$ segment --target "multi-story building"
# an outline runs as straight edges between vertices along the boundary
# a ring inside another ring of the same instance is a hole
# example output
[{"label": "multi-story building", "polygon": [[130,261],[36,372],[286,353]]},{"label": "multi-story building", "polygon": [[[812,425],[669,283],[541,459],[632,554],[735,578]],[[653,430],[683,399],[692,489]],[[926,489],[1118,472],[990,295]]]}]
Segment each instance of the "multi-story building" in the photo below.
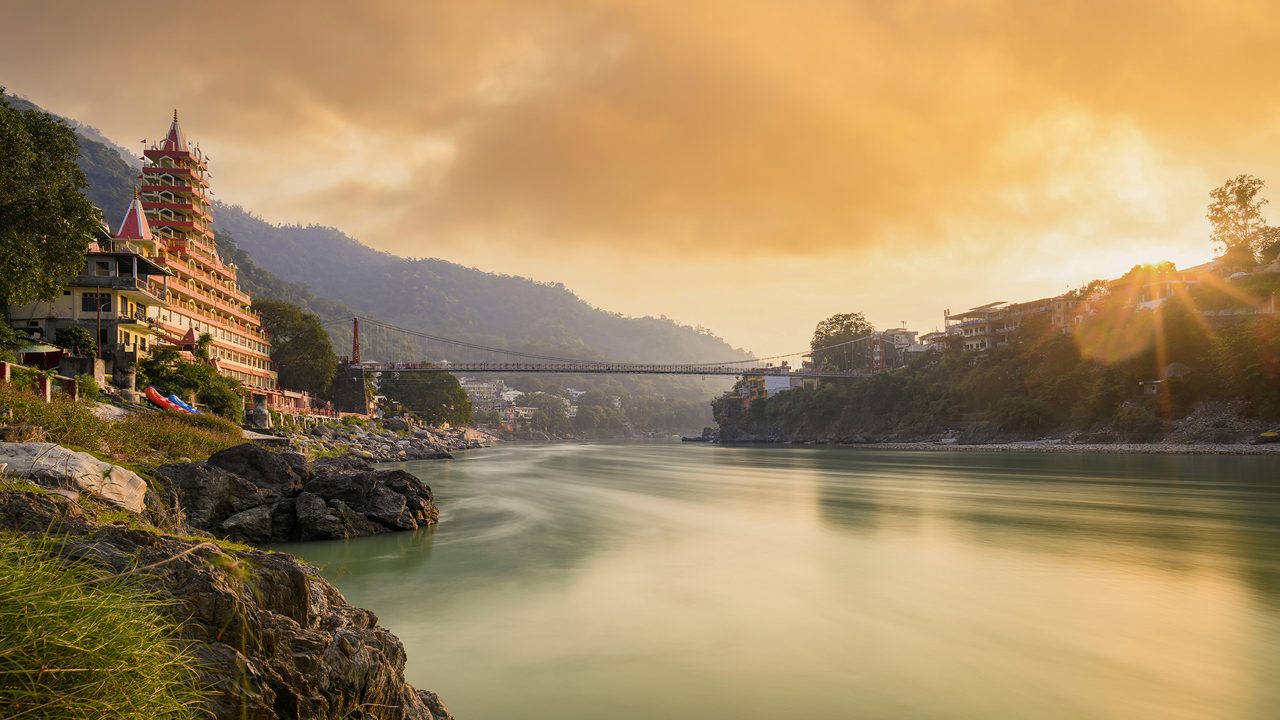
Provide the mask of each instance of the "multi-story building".
[{"label": "multi-story building", "polygon": [[461,377],[458,382],[467,395],[474,410],[479,411],[487,411],[495,409],[499,405],[505,391],[505,384],[501,379],[489,381],[468,377]]},{"label": "multi-story building", "polygon": [[944,320],[947,334],[962,337],[962,346],[965,350],[982,351],[1007,343],[1009,335],[1033,316],[1051,315],[1051,299],[1044,298],[1020,303],[1012,303],[1001,301],[986,304],[961,313],[951,314],[949,310],[944,312]]},{"label": "multi-story building", "polygon": [[222,262],[216,248],[210,202],[207,158],[186,140],[175,113],[165,139],[146,148],[141,191],[143,208],[154,237],[157,263],[173,273],[168,283],[169,303],[154,316],[165,338],[178,345],[192,345],[201,334],[211,335],[210,357],[219,372],[242,382],[249,390],[275,394],[278,379],[269,358],[270,345],[258,315],[251,310],[251,298],[238,287],[236,266]]},{"label": "multi-story building", "polygon": [[154,242],[139,200],[135,197],[114,236],[105,227],[89,246],[84,267],[67,285],[56,300],[11,307],[8,314],[15,327],[28,334],[55,340],[59,329],[75,326],[86,328],[97,339],[98,357],[110,361],[113,371],[123,372],[146,355],[155,344],[158,328],[155,313],[165,304],[166,286],[172,274],[149,257],[155,253]]}]

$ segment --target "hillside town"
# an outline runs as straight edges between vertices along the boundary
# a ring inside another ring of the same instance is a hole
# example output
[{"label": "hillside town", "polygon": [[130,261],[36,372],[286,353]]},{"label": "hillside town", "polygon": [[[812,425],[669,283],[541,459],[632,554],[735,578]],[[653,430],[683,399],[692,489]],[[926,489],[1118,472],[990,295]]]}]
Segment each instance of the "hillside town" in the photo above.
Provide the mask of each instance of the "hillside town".
[{"label": "hillside town", "polygon": [[[1223,256],[1179,271],[1172,262],[1136,266],[1122,277],[1106,281],[1095,281],[1083,287],[1060,295],[1019,302],[995,301],[960,312],[943,311],[942,329],[922,334],[902,327],[869,332],[863,375],[876,375],[909,365],[915,359],[953,344],[966,352],[982,353],[1008,345],[1013,334],[1025,326],[1040,324],[1051,332],[1067,335],[1084,330],[1101,319],[1104,303],[1124,313],[1158,310],[1174,297],[1208,293],[1227,298],[1233,302],[1197,306],[1194,311],[1206,323],[1222,322],[1243,317],[1276,314],[1276,287],[1280,287],[1280,256],[1264,258],[1264,262],[1233,265],[1228,257]],[[822,380],[799,375],[745,375],[737,390],[745,408],[755,400],[764,399],[795,388],[816,386]],[[1155,395],[1165,378],[1154,376],[1144,382],[1144,392]],[[1238,285],[1263,285],[1264,291],[1256,294]],[[801,369],[813,369],[812,356],[807,356]]]}]

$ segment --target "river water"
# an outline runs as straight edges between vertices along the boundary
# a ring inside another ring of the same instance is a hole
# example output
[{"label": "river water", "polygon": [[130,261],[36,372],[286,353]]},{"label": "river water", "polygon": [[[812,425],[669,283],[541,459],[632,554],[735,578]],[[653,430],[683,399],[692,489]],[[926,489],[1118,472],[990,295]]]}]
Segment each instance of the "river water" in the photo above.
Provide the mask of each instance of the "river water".
[{"label": "river water", "polygon": [[1280,710],[1280,461],[1271,457],[955,453],[659,444],[505,446],[462,455],[455,461],[406,464],[435,490],[443,520],[435,530],[286,548],[320,566],[353,603],[372,609],[406,644],[410,682],[437,691],[461,720],[716,718],[1278,718]]}]

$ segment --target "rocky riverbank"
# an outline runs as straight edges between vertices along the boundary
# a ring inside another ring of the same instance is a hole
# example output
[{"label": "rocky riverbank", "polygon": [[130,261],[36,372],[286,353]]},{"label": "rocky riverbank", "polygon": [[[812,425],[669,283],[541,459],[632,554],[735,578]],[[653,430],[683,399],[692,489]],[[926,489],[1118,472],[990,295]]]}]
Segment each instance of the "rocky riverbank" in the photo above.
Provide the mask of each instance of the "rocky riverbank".
[{"label": "rocky riverbank", "polygon": [[902,450],[952,452],[1082,453],[1129,454],[1280,455],[1280,444],[1253,445],[1234,443],[1112,443],[1108,444],[1090,443],[1073,443],[1050,440],[979,444],[968,444],[933,442],[864,442],[856,443],[826,442],[817,443],[808,442],[775,443],[763,442],[727,442],[723,444],[764,444],[823,445],[854,449]]},{"label": "rocky riverbank", "polygon": [[286,430],[286,436],[291,446],[304,454],[323,455],[350,455],[375,462],[393,462],[397,461],[450,458],[453,451],[487,447],[499,441],[497,437],[483,431],[471,428],[441,428],[415,425],[398,417],[379,422],[335,423]]},{"label": "rocky riverbank", "polygon": [[167,484],[171,509],[182,515],[189,526],[222,537],[253,544],[294,541],[342,539],[416,529],[436,523],[440,514],[430,489],[408,471],[375,469],[367,460],[355,457],[320,458],[310,464],[301,453],[273,452],[252,444],[244,444],[213,454],[206,461],[169,464],[156,468],[155,475]]},{"label": "rocky riverbank", "polygon": [[851,446],[907,449],[1045,452],[1171,453],[1194,454],[1267,454],[1280,451],[1280,446],[1264,444],[1276,440],[1280,422],[1249,416],[1238,403],[1209,402],[1200,404],[1183,417],[1134,425],[1127,423],[1124,415],[1086,429],[1067,427],[1045,434],[999,432],[990,423],[978,422],[951,428],[937,427],[927,431],[833,431],[816,422],[784,427],[759,421],[721,426],[716,434],[716,441],[726,444],[749,444],[753,443]]},{"label": "rocky riverbank", "polygon": [[282,720],[286,718],[364,718],[370,720],[448,720],[452,717],[434,693],[415,689],[404,681],[405,651],[397,638],[379,625],[374,613],[352,606],[310,566],[286,554],[232,548],[195,538],[183,538],[121,524],[98,524],[89,519],[79,503],[68,498],[36,491],[0,491],[0,530],[55,539],[59,556],[89,563],[116,575],[146,568],[134,576],[180,624],[182,637],[201,666],[201,689],[207,693],[206,713],[216,720]]}]

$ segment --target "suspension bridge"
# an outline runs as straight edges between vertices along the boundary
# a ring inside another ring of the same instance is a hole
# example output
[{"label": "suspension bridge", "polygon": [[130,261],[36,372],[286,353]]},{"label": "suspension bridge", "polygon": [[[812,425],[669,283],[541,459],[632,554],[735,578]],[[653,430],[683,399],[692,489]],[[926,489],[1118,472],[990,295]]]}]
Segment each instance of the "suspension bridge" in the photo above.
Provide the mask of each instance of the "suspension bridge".
[{"label": "suspension bridge", "polygon": [[[356,317],[331,320],[322,325],[351,322],[352,350],[349,360],[352,368],[366,373],[389,372],[448,372],[458,374],[505,373],[618,374],[701,376],[782,376],[806,378],[854,378],[871,376],[871,372],[824,370],[801,364],[789,365],[788,360],[798,360],[812,353],[811,349],[767,357],[710,362],[642,363],[566,358],[483,345],[401,327],[373,319]],[[438,359],[365,360],[362,356],[361,323],[367,334],[389,336],[419,341],[423,354],[435,355]],[[863,337],[819,349],[823,351],[835,351],[871,339]],[[447,360],[450,350],[467,357]],[[431,343],[436,344],[431,353],[426,351]]]}]

